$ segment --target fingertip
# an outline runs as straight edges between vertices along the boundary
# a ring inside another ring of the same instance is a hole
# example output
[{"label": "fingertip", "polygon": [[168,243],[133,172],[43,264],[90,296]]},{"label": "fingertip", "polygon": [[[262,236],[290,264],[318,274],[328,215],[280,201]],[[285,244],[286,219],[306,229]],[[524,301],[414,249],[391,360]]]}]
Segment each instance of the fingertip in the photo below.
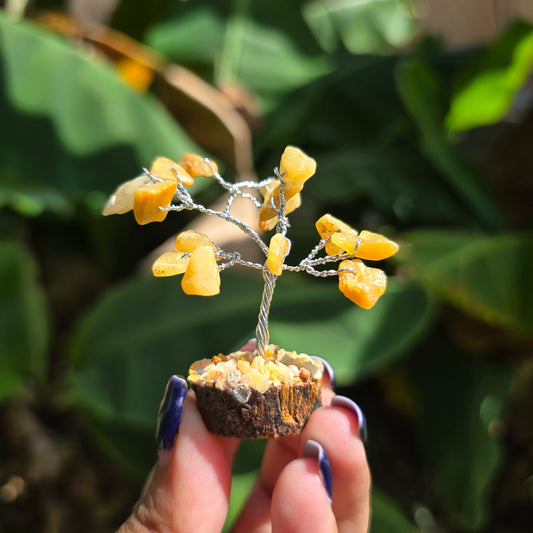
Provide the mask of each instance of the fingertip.
[{"label": "fingertip", "polygon": [[322,363],[324,369],[323,374],[323,381],[327,387],[328,387],[332,390],[335,390],[336,384],[336,377],[333,368],[329,362],[325,359],[320,356],[312,355],[312,357],[316,359]]},{"label": "fingertip", "polygon": [[304,457],[293,461],[286,466],[280,474],[276,483],[272,497],[271,511],[273,532],[294,533],[304,533],[310,531],[319,531],[325,533],[337,531],[335,519],[327,492],[322,479],[317,459],[312,457]]}]

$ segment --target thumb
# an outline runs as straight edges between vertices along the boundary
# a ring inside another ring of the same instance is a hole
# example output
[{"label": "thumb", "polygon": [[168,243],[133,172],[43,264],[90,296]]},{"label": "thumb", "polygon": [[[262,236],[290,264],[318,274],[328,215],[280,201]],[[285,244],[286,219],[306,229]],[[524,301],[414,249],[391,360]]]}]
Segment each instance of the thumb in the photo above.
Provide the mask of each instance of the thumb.
[{"label": "thumb", "polygon": [[205,533],[222,530],[227,513],[231,481],[231,467],[234,454],[238,446],[239,440],[217,436],[208,432],[197,408],[193,392],[187,393],[187,385],[183,378],[173,375],[167,385],[160,409],[157,438],[160,449],[157,464],[140,500],[133,513],[121,527],[118,533],[178,531],[182,533]]}]

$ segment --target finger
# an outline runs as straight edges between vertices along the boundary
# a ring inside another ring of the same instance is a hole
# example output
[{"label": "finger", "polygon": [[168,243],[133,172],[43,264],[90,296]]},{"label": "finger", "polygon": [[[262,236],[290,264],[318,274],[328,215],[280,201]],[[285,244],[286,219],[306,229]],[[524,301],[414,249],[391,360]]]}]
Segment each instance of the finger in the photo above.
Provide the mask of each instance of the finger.
[{"label": "finger", "polygon": [[370,474],[363,443],[359,437],[362,423],[360,410],[350,408],[355,403],[346,398],[336,396],[332,401],[332,406],[319,409],[313,413],[303,431],[299,443],[300,455],[303,451],[305,442],[311,440],[318,442],[325,448],[330,462],[333,482],[332,499],[332,506],[336,519],[339,532],[344,533],[365,533],[368,529],[370,501]]},{"label": "finger", "polygon": [[[263,488],[271,494],[278,476],[285,466],[291,461],[298,457],[298,445],[300,440],[299,436],[290,436],[268,441],[259,473],[259,479]],[[333,370],[327,361],[314,355],[324,363],[324,368],[322,392],[322,401],[323,405],[329,405],[334,395],[331,385],[335,383],[335,375]]]},{"label": "finger", "polygon": [[310,531],[319,531],[323,533],[333,533],[338,532],[327,489],[330,472],[327,458],[322,447],[315,442],[309,441],[306,447],[306,455],[314,456],[294,460],[285,467],[279,476],[272,495],[271,515],[272,517],[272,533],[306,533]]},{"label": "finger", "polygon": [[298,436],[270,440],[267,444],[256,482],[232,529],[232,533],[271,533],[271,499],[275,484],[280,474],[287,464],[297,458],[297,448]]},{"label": "finger", "polygon": [[[202,533],[222,530],[227,513],[231,481],[231,465],[239,440],[216,436],[208,432],[197,408],[194,395],[191,391],[185,396],[186,387],[184,379],[173,376],[169,382],[162,406],[164,413],[160,417],[163,421],[159,428],[158,439],[163,449],[159,453],[159,459],[153,474],[153,478],[132,515],[120,529],[120,533],[128,533],[141,530],[154,532],[173,531]],[[180,395],[183,412],[179,413]],[[179,426],[179,436],[174,437]]]},{"label": "finger", "polygon": [[[299,436],[290,436],[277,439],[272,439],[267,443],[257,480],[237,520],[232,529],[233,533],[250,532],[259,533],[271,531],[270,511],[271,501],[271,496],[279,475],[287,465],[298,457]],[[333,369],[326,360],[313,355],[324,364],[324,371],[322,383],[322,403],[328,405],[334,395],[331,387],[335,382],[335,375]]]},{"label": "finger", "polygon": [[254,338],[250,338],[239,350],[239,351],[246,352],[254,352],[255,349],[256,351],[256,339]]}]

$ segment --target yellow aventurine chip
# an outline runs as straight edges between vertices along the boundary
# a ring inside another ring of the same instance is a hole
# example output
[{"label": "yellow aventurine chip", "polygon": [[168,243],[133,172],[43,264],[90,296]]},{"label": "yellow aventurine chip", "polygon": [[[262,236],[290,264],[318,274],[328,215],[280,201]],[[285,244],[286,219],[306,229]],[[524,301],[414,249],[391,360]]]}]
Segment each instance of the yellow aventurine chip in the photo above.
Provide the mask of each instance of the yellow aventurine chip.
[{"label": "yellow aventurine chip", "polygon": [[214,251],[210,246],[200,246],[192,252],[187,269],[183,277],[181,285],[184,292],[189,295],[211,296],[220,293],[220,277]]},{"label": "yellow aventurine chip", "polygon": [[165,157],[158,157],[153,160],[150,170],[150,173],[155,176],[166,181],[178,180],[174,171],[174,170],[178,173],[182,183],[185,186],[190,186],[194,185],[194,180],[185,168],[184,168],[170,159]]},{"label": "yellow aventurine chip", "polygon": [[163,254],[152,264],[152,271],[155,277],[164,277],[176,275],[184,273],[188,266],[190,259],[190,255],[186,253],[177,251],[171,251]]},{"label": "yellow aventurine chip", "polygon": [[287,146],[282,154],[280,164],[280,173],[288,187],[303,187],[303,184],[316,173],[316,161],[303,152],[301,149],[293,146]]},{"label": "yellow aventurine chip", "polygon": [[355,256],[364,259],[378,261],[392,256],[398,251],[399,247],[397,243],[388,239],[382,235],[365,230],[362,230],[358,237],[359,243]]},{"label": "yellow aventurine chip", "polygon": [[151,178],[144,172],[142,175],[122,183],[109,198],[104,208],[103,213],[104,216],[115,214],[123,214],[134,209],[134,199],[136,190],[146,185],[151,182]]},{"label": "yellow aventurine chip", "polygon": [[176,238],[175,246],[178,251],[191,253],[199,247],[202,246],[209,246],[216,252],[218,248],[209,238],[206,234],[191,230],[187,230],[180,233]]},{"label": "yellow aventurine chip", "polygon": [[[385,273],[381,270],[366,266],[361,260],[350,260],[342,261],[339,266],[339,290],[349,299],[364,309],[368,309],[372,308],[385,291],[387,282]],[[343,272],[340,270],[347,270]]]},{"label": "yellow aventurine chip", "polygon": [[175,178],[174,181],[169,180],[150,184],[140,188],[135,191],[134,200],[134,213],[137,224],[144,225],[155,221],[160,222],[164,220],[169,212],[164,209],[169,207],[177,187],[177,181]]},{"label": "yellow aventurine chip", "polygon": [[[321,238],[325,240],[332,239],[324,245],[327,255],[334,255],[341,254],[345,252],[352,253],[355,248],[355,244],[357,236],[357,231],[352,228],[347,224],[329,214],[325,214],[315,224],[317,230]],[[337,232],[343,235],[342,236],[338,235],[335,238],[336,242],[333,242],[333,235]]]},{"label": "yellow aventurine chip", "polygon": [[276,233],[271,239],[268,252],[268,257],[266,263],[268,268],[274,275],[279,276],[282,274],[282,268],[285,258],[290,250],[290,241],[285,236],[280,233]]},{"label": "yellow aventurine chip", "polygon": [[218,172],[218,168],[217,164],[213,160],[209,160],[210,166],[205,160],[205,159],[198,155],[193,153],[187,153],[182,156],[179,162],[182,167],[193,177],[209,177],[213,175],[212,167],[215,172]]}]

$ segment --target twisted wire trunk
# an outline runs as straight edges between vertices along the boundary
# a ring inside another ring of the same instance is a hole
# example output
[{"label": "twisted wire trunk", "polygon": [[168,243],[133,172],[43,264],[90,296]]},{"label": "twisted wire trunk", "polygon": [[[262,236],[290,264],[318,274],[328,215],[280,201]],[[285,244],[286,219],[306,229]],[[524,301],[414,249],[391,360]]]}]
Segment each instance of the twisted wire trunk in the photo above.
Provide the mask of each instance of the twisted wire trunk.
[{"label": "twisted wire trunk", "polygon": [[273,292],[277,277],[265,266],[263,270],[263,278],[265,283],[261,303],[256,331],[257,351],[259,355],[264,356],[269,340],[268,319],[270,307],[272,300]]}]

